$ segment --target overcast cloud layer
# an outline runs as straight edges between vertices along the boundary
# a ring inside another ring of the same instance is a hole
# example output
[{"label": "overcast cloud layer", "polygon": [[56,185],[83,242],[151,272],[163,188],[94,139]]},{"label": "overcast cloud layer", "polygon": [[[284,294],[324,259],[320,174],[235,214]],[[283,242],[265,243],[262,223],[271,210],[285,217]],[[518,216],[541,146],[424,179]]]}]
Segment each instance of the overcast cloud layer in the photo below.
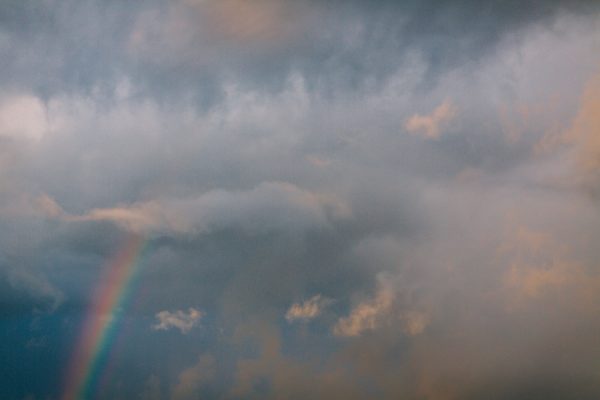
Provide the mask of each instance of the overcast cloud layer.
[{"label": "overcast cloud layer", "polygon": [[[3,0],[0,6],[0,399],[60,399],[65,391],[65,376],[85,318],[119,318],[95,392],[95,399],[545,399],[600,399],[600,4],[596,1],[417,0],[395,1],[173,0],[169,1]],[[132,234],[145,238],[138,281],[127,307],[112,310],[113,315],[88,315],[99,278]]]}]

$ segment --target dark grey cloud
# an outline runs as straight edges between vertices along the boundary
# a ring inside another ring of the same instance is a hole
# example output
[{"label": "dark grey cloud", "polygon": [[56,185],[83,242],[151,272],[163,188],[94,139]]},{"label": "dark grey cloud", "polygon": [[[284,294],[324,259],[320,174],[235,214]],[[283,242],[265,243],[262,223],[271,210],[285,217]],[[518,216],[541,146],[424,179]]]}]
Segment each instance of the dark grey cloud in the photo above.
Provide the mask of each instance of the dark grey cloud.
[{"label": "dark grey cloud", "polygon": [[[97,398],[425,398],[597,398],[599,253],[593,240],[598,234],[596,110],[598,106],[598,3],[594,1],[406,1],[402,2],[242,0],[146,2],[51,1],[5,1],[0,8],[0,332],[5,332],[0,348],[7,357],[1,368],[0,398],[60,398],[68,361],[102,275],[131,233],[145,237],[139,273],[130,289],[131,298],[112,312],[119,323],[101,366],[104,375],[97,383]],[[307,304],[321,298],[320,308],[298,324],[285,319],[293,305]]]},{"label": "dark grey cloud", "polygon": [[263,0],[250,7],[239,2],[229,0],[224,2],[176,1],[166,3],[152,2],[131,2],[125,5],[119,2],[71,1],[24,2],[9,1],[3,5],[0,16],[2,30],[3,86],[34,90],[45,98],[65,91],[106,93],[112,90],[121,76],[128,76],[135,82],[137,95],[168,96],[166,101],[171,103],[183,97],[195,99],[199,106],[214,105],[223,95],[222,80],[231,79],[246,86],[276,91],[281,89],[290,73],[298,72],[305,77],[310,87],[328,92],[385,84],[386,78],[417,59],[423,62],[424,74],[421,84],[431,86],[442,71],[478,62],[484,54],[490,54],[504,38],[524,32],[534,23],[550,23],[560,13],[590,14],[597,10],[596,1],[539,1],[517,2],[494,1],[476,2],[467,1],[331,2]]}]

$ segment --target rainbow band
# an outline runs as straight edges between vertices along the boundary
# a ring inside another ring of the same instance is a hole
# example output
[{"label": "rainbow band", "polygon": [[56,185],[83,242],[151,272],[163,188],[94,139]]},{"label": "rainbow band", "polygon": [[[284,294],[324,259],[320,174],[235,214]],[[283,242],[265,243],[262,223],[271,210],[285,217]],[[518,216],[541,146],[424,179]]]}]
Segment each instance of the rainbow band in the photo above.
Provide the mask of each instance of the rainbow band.
[{"label": "rainbow band", "polygon": [[113,260],[107,265],[105,273],[95,293],[92,304],[82,329],[77,347],[72,357],[66,380],[65,389],[61,400],[83,400],[89,398],[101,363],[102,356],[110,346],[114,332],[118,324],[118,315],[120,308],[125,306],[137,274],[140,256],[144,247],[144,241],[140,235],[130,235],[124,245]]}]

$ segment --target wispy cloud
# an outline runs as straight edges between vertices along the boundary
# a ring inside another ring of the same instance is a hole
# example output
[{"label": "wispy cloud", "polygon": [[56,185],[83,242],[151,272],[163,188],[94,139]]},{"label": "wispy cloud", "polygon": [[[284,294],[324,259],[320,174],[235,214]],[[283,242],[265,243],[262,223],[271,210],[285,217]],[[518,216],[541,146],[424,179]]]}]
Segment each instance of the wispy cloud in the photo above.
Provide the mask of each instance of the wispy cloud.
[{"label": "wispy cloud", "polygon": [[82,216],[67,216],[66,220],[81,221],[112,221],[134,231],[151,232],[180,232],[185,233],[198,232],[203,233],[233,226],[248,232],[261,232],[280,229],[293,230],[319,226],[326,226],[330,217],[345,217],[348,213],[348,207],[334,197],[304,190],[292,184],[281,182],[264,182],[253,189],[246,191],[235,191],[215,190],[194,197],[174,199],[166,199],[102,209],[94,209]]},{"label": "wispy cloud", "polygon": [[331,304],[332,300],[323,297],[319,294],[312,297],[304,302],[292,304],[286,313],[285,317],[288,322],[293,322],[297,320],[304,321],[308,321],[317,317],[322,313],[324,308]]},{"label": "wispy cloud", "polygon": [[428,139],[438,139],[449,122],[455,118],[457,114],[457,108],[450,101],[446,100],[429,114],[425,115],[415,114],[406,120],[405,125],[405,129],[409,132],[416,135],[420,135]]},{"label": "wispy cloud", "polygon": [[151,327],[155,330],[168,330],[172,328],[180,329],[181,333],[186,334],[193,328],[198,325],[205,314],[204,312],[190,307],[187,312],[179,310],[174,312],[166,311],[159,311],[155,316],[158,322]]},{"label": "wispy cloud", "polygon": [[333,333],[338,336],[358,336],[367,331],[376,329],[384,320],[389,314],[392,308],[394,297],[393,293],[389,287],[381,287],[374,298],[362,302],[352,309],[351,313],[346,317],[340,318],[333,329]]},{"label": "wispy cloud", "polygon": [[63,291],[58,288],[54,285],[44,276],[24,268],[14,268],[8,271],[8,280],[12,287],[23,290],[29,294],[38,303],[33,310],[39,312],[55,312],[64,302],[67,298]]},{"label": "wispy cloud", "polygon": [[186,369],[179,374],[177,384],[173,387],[171,395],[172,400],[196,399],[200,388],[211,381],[216,376],[216,362],[213,356],[209,355],[202,355],[196,364]]}]

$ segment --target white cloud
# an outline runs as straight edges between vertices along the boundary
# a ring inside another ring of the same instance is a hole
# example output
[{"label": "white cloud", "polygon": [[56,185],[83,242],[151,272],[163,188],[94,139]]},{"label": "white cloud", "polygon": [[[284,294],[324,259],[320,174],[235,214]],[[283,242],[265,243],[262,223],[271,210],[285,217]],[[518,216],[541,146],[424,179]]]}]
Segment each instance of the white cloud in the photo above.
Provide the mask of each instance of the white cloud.
[{"label": "white cloud", "polygon": [[4,99],[0,100],[0,136],[11,137],[17,139],[23,139],[40,140],[48,128],[48,122],[46,116],[46,109],[41,100],[34,96],[28,95],[17,95]]},{"label": "white cloud", "polygon": [[405,124],[405,128],[411,133],[421,135],[429,139],[436,139],[440,137],[442,128],[456,116],[457,111],[455,106],[450,101],[446,100],[431,113],[428,115],[415,114],[408,119]]},{"label": "white cloud", "polygon": [[202,311],[193,308],[189,308],[187,312],[179,310],[174,312],[164,311],[158,312],[155,316],[158,321],[152,328],[155,330],[167,330],[173,328],[180,329],[181,333],[186,334],[194,327],[199,324],[200,320],[206,314]]},{"label": "white cloud", "polygon": [[320,295],[316,295],[311,298],[301,303],[294,303],[288,310],[285,317],[288,322],[292,322],[298,320],[306,321],[315,318],[320,315],[325,307],[331,303],[331,300],[324,298]]}]

